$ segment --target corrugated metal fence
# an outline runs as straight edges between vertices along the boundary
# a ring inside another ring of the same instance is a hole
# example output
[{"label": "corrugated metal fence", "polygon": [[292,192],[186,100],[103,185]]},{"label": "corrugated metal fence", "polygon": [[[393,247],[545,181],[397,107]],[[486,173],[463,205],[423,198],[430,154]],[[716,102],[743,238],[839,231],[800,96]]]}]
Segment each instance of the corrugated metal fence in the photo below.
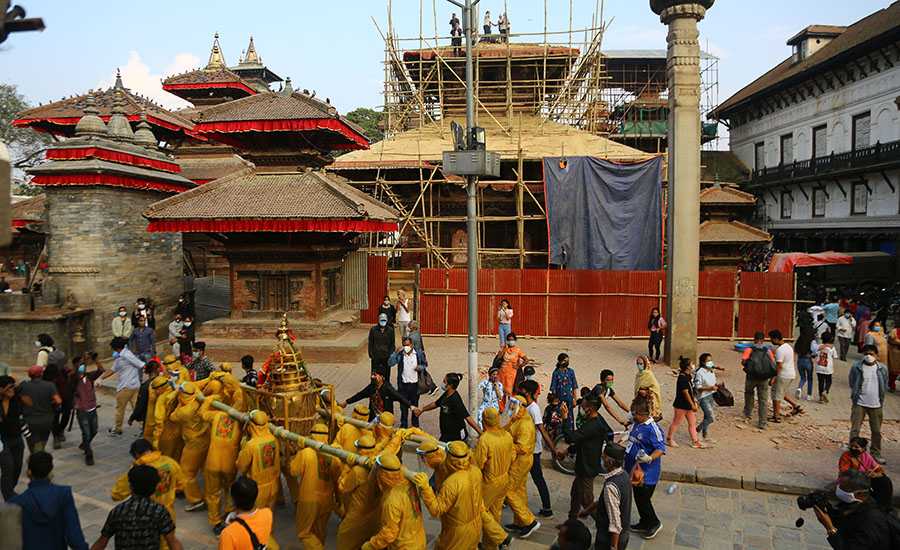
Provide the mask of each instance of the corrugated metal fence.
[{"label": "corrugated metal fence", "polygon": [[[479,271],[479,333],[484,335],[497,333],[497,309],[502,298],[510,300],[516,314],[512,329],[518,334],[536,336],[613,338],[646,337],[649,312],[655,306],[665,312],[665,272],[485,269]],[[739,281],[736,273],[701,272],[699,281],[698,332],[701,338],[752,338],[754,331],[778,329],[791,335],[794,282],[792,274],[770,273],[742,273]],[[467,275],[465,269],[421,269],[419,277],[419,318],[423,334],[465,335],[467,330]],[[369,302],[377,308],[363,322],[374,322],[386,282],[379,273],[379,267],[386,274],[386,260],[375,269],[369,258]]]}]

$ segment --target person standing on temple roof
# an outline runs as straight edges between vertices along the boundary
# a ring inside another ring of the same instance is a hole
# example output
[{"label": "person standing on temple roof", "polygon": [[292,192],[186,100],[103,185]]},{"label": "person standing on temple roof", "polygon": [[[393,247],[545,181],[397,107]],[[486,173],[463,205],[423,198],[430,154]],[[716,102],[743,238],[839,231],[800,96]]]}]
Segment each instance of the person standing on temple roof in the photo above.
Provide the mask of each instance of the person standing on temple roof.
[{"label": "person standing on temple roof", "polygon": [[143,317],[138,317],[136,326],[129,337],[129,348],[144,364],[156,355],[156,344],[155,331],[147,326],[147,318]]},{"label": "person standing on temple roof", "polygon": [[111,320],[111,332],[113,337],[130,338],[133,330],[133,324],[127,313],[127,309],[123,306],[118,309],[118,314]]}]

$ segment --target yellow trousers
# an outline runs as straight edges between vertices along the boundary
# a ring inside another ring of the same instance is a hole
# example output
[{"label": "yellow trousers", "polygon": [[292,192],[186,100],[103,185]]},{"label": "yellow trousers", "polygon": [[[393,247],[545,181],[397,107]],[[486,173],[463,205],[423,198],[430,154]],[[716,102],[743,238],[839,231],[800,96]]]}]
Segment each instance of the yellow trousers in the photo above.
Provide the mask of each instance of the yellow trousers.
[{"label": "yellow trousers", "polygon": [[297,535],[303,546],[304,550],[324,550],[324,541],[327,534],[327,524],[333,510],[333,500],[331,495],[308,495],[321,497],[319,500],[299,500],[296,509],[296,517]]},{"label": "yellow trousers", "polygon": [[[496,550],[499,546],[508,536],[507,532],[501,527],[501,523],[495,519],[493,515],[487,511],[483,511],[481,515],[482,523],[482,528],[483,546],[484,550]],[[502,500],[500,500],[500,506],[502,509]]]},{"label": "yellow trousers", "polygon": [[350,513],[342,519],[339,525],[337,533],[337,543],[336,550],[358,550],[367,541],[379,531],[379,509],[375,508],[368,513],[354,517]]},{"label": "yellow trousers", "polygon": [[[235,479],[236,475],[236,471],[226,472],[216,472],[208,470],[204,472],[204,498],[207,505],[209,524],[215,526],[223,521],[223,514],[226,514],[233,510],[230,500],[229,491],[231,485]],[[224,490],[224,510],[222,494]]]},{"label": "yellow trousers", "polygon": [[528,509],[527,490],[526,483],[533,459],[533,455],[521,455],[515,459],[511,468],[510,483],[507,494],[506,501],[510,508],[514,514],[514,524],[520,527],[524,527],[532,524],[535,520],[533,513]]},{"label": "yellow trousers", "polygon": [[180,463],[183,451],[184,444],[182,438],[168,440],[160,439],[157,443],[158,449],[163,455],[171,458]]},{"label": "yellow trousers", "polygon": [[489,483],[483,485],[482,491],[484,506],[489,514],[494,518],[495,523],[501,524],[501,515],[503,503],[506,496],[509,483],[509,476],[504,476]]},{"label": "yellow trousers", "polygon": [[204,465],[206,458],[207,448],[193,449],[185,447],[182,452],[180,464],[184,477],[185,496],[188,502],[192,504],[203,500],[203,494],[197,480],[197,474]]},{"label": "yellow trousers", "polygon": [[[297,504],[299,497],[299,483],[296,477],[285,474],[284,478],[287,484],[292,503]],[[285,503],[285,498],[283,488],[281,483],[279,481],[275,501],[279,503]],[[283,465],[282,472],[288,471]]]}]

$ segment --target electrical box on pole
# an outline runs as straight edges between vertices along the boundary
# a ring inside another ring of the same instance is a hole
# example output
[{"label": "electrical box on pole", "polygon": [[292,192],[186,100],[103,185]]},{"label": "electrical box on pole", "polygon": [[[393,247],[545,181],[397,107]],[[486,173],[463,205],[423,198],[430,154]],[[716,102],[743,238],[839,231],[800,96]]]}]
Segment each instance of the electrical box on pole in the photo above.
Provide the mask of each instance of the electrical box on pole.
[{"label": "electrical box on pole", "polygon": [[469,150],[465,151],[443,151],[443,173],[453,175],[467,176],[496,177],[500,177],[500,154],[495,152],[484,150]]}]

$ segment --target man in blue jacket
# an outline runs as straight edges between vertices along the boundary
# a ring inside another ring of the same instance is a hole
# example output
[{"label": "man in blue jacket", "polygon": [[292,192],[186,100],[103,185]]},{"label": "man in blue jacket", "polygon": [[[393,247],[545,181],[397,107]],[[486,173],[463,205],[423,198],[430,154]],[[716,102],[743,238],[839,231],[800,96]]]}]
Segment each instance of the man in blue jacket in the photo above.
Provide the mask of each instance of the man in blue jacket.
[{"label": "man in blue jacket", "polygon": [[[419,403],[418,384],[420,374],[427,366],[427,361],[424,352],[414,349],[410,336],[406,335],[402,340],[403,346],[392,353],[388,360],[388,368],[398,365],[397,382],[397,391],[417,408]],[[407,408],[403,408],[401,412],[401,428],[407,428],[409,412]],[[411,423],[413,427],[419,427],[419,418],[412,414]]]},{"label": "man in blue jacket", "polygon": [[49,476],[53,468],[52,456],[48,452],[39,451],[29,457],[27,475],[31,481],[26,491],[10,499],[8,503],[19,505],[22,509],[22,522],[23,548],[47,550],[89,550],[83,534],[70,487],[51,483]]}]

